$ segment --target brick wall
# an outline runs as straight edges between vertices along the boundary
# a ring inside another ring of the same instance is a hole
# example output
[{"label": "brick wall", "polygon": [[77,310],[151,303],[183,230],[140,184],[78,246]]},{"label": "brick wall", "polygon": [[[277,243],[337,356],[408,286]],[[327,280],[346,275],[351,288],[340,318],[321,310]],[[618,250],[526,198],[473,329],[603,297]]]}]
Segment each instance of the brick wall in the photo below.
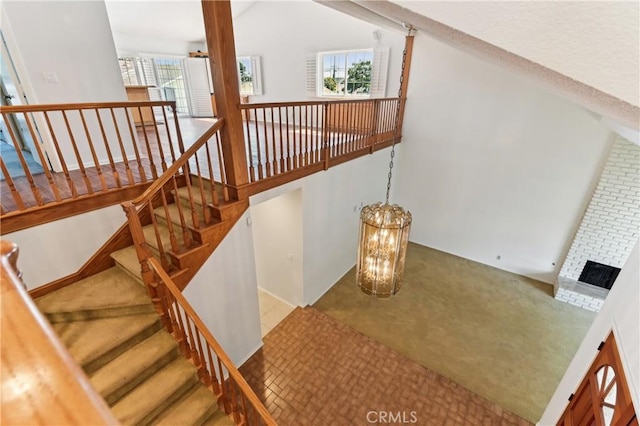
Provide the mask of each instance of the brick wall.
[{"label": "brick wall", "polygon": [[588,259],[589,260],[620,268],[623,266],[639,237],[640,227],[640,147],[618,136],[614,143],[594,194],[560,272],[560,276],[577,280]]}]

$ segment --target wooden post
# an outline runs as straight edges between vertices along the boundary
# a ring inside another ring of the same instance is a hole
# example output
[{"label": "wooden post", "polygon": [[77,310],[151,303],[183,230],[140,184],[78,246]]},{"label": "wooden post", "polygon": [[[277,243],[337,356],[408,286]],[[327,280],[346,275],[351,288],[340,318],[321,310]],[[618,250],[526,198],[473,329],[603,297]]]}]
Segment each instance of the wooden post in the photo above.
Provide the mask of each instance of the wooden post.
[{"label": "wooden post", "polygon": [[0,240],[0,256],[8,260],[9,265],[16,276],[22,283],[26,290],[26,286],[22,279],[22,271],[18,268],[17,263],[19,254],[19,250],[18,246],[14,243],[7,240]]},{"label": "wooden post", "polygon": [[405,102],[402,100],[406,99],[411,63],[414,35],[407,35],[405,41],[405,52],[403,56],[403,65],[401,79],[401,83],[399,93],[400,111],[398,119],[398,123],[396,123],[397,129],[396,137],[401,135],[402,129],[405,106]]},{"label": "wooden post", "polygon": [[214,90],[218,117],[225,119],[225,125],[221,130],[221,141],[228,186],[232,197],[239,199],[247,197],[241,191],[240,187],[248,183],[248,172],[241,113],[238,75],[230,0],[202,0],[203,13],[207,45],[213,78]]}]

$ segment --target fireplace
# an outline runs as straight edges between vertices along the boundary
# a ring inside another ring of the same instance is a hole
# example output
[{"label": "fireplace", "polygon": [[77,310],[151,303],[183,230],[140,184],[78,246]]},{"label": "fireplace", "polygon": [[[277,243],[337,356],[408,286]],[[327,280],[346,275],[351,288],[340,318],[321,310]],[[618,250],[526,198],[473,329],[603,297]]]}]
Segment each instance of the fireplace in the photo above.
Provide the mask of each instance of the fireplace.
[{"label": "fireplace", "polygon": [[585,266],[579,278],[580,282],[588,283],[608,290],[611,288],[621,269],[592,261],[587,261]]}]

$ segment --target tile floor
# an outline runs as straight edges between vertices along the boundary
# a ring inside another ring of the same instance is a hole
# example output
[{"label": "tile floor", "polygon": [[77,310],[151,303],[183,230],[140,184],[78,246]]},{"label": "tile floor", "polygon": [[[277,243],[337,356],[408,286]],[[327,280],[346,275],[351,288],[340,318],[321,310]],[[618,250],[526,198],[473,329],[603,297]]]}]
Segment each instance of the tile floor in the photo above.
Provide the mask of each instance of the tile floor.
[{"label": "tile floor", "polygon": [[472,393],[461,386],[414,362],[312,307],[297,308],[272,330],[264,339],[264,346],[240,367],[240,371],[280,425],[348,426],[376,424],[457,425],[529,425],[532,424]]},{"label": "tile floor", "polygon": [[259,289],[258,292],[261,323],[261,334],[263,338],[279,323],[296,308],[295,307],[284,302]]}]

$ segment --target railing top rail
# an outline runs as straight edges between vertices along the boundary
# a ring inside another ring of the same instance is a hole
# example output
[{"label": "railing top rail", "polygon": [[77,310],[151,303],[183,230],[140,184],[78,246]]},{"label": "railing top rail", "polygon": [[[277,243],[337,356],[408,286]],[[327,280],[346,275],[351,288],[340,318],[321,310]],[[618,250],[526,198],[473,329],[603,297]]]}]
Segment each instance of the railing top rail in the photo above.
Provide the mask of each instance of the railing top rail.
[{"label": "railing top rail", "polygon": [[177,102],[173,101],[123,101],[121,102],[106,102],[84,103],[49,104],[29,105],[2,106],[1,110],[3,113],[44,112],[66,110],[91,109],[105,109],[110,108],[133,107],[141,106],[148,107],[175,106]]},{"label": "railing top rail", "polygon": [[372,98],[352,99],[346,100],[342,99],[338,100],[303,101],[287,102],[259,103],[240,104],[240,109],[267,108],[276,107],[299,106],[334,104],[346,104],[369,103],[377,101],[387,101],[398,100],[398,97],[391,97],[389,98]]},{"label": "railing top rail", "polygon": [[200,331],[207,342],[215,352],[217,356],[226,367],[229,374],[239,386],[251,404],[265,421],[269,425],[274,425],[276,424],[269,412],[253,391],[226,353],[211,333],[208,328],[197,314],[178,288],[165,271],[157,259],[152,257],[147,260],[150,267],[159,277],[185,312],[192,320],[196,328]]},{"label": "railing top rail", "polygon": [[196,142],[169,167],[146,191],[134,200],[123,202],[122,206],[126,208],[132,205],[137,206],[144,203],[169,181],[189,160],[215,133],[223,127],[225,119],[221,118],[201,135]]}]

